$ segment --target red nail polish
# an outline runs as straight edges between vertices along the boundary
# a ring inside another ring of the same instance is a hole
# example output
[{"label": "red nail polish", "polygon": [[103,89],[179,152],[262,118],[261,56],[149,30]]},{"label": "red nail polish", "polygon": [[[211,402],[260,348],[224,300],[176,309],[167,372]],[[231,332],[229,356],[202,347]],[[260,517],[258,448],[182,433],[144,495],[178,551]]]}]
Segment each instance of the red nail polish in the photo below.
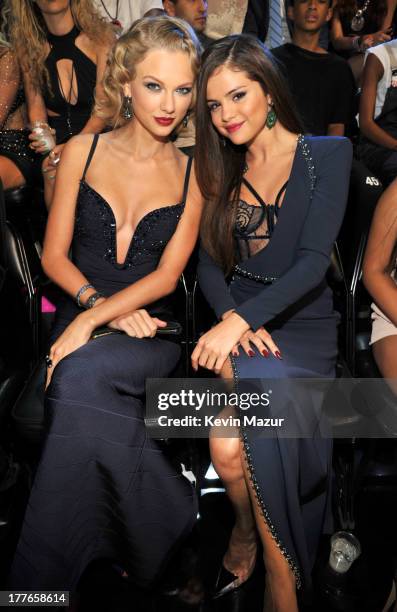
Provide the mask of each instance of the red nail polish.
[{"label": "red nail polish", "polygon": [[233,353],[232,351],[232,355],[235,357],[236,357],[240,354],[239,353],[234,351]]},{"label": "red nail polish", "polygon": [[248,355],[251,357],[255,356],[255,355],[254,351],[250,349],[249,351],[248,349]]},{"label": "red nail polish", "polygon": [[276,350],[275,355],[278,359],[282,360],[282,357],[280,352],[278,350],[277,352]]},{"label": "red nail polish", "polygon": [[269,357],[269,350],[268,352],[265,348],[263,351],[262,349],[262,353],[264,357]]}]

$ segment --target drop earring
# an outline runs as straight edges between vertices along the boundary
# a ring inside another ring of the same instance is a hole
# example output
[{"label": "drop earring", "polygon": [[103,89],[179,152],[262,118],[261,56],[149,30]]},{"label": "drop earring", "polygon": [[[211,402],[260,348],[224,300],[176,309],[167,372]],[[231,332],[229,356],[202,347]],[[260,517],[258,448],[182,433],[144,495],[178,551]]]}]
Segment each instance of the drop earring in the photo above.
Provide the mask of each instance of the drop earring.
[{"label": "drop earring", "polygon": [[189,120],[189,111],[185,116],[182,122],[182,124],[184,128],[188,128],[187,127]]},{"label": "drop earring", "polygon": [[270,104],[265,124],[268,129],[272,129],[275,125],[277,121],[277,115],[274,109],[274,105]]},{"label": "drop earring", "polygon": [[132,104],[132,98],[129,96],[125,96],[124,98],[122,116],[123,114],[124,119],[129,120],[133,117]]}]

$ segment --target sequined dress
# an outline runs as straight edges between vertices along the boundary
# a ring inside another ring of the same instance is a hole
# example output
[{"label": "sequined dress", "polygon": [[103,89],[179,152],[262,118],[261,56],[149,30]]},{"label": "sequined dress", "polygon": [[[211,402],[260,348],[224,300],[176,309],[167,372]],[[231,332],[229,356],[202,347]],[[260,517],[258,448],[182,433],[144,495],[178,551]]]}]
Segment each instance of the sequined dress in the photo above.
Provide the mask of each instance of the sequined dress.
[{"label": "sequined dress", "polygon": [[0,52],[0,155],[9,159],[17,166],[27,182],[31,178],[35,159],[35,155],[29,147],[28,130],[26,130],[25,101],[19,66],[14,53],[9,49],[3,48]]},{"label": "sequined dress", "polygon": [[[257,351],[251,358],[241,349],[238,357],[231,357],[236,389],[245,392],[268,392],[270,379],[330,378],[334,376],[337,348],[337,332],[338,316],[334,311],[332,293],[325,279],[333,245],[343,219],[348,189],[352,154],[349,140],[341,138],[299,136],[289,181],[282,189],[285,193],[282,205],[265,203],[252,186],[245,182],[256,201],[250,204],[239,202],[234,233],[238,261],[229,284],[211,257],[202,248],[199,267],[199,283],[219,319],[227,311],[233,309],[254,329],[264,326],[280,349],[282,361],[271,355],[266,358]],[[260,511],[276,543],[295,576],[297,586],[309,591],[311,587],[311,574],[321,534],[332,530],[332,516],[330,512],[330,469],[332,441],[321,436],[317,428],[311,436],[292,439],[283,437],[276,431],[271,437],[263,437],[264,428],[243,426],[241,432],[250,474]],[[296,401],[291,384],[283,381],[280,396],[266,408],[250,405],[250,414],[265,417],[285,417],[318,416],[318,406],[301,405]]]},{"label": "sequined dress", "polygon": [[[196,498],[192,486],[165,458],[157,443],[148,437],[143,418],[145,382],[148,377],[167,377],[175,367],[180,355],[180,345],[158,338],[139,339],[116,334],[93,339],[59,363],[46,394],[48,433],[32,490],[12,570],[10,583],[12,587],[34,590],[74,590],[88,563],[97,559],[109,559],[125,569],[132,580],[146,587],[157,577],[177,543],[190,532],[197,515]],[[184,209],[191,165],[188,160],[182,199],[179,203],[160,207],[146,214],[137,226],[124,263],[116,263],[116,229],[113,211],[107,201],[90,186],[83,175],[78,196],[72,253],[73,261],[95,287],[108,296],[132,284],[156,269],[164,248],[172,236]],[[71,299],[67,299],[58,310],[53,339],[57,337],[79,311]],[[169,317],[167,300],[148,306],[149,312]],[[99,137],[95,136],[87,167]]]}]

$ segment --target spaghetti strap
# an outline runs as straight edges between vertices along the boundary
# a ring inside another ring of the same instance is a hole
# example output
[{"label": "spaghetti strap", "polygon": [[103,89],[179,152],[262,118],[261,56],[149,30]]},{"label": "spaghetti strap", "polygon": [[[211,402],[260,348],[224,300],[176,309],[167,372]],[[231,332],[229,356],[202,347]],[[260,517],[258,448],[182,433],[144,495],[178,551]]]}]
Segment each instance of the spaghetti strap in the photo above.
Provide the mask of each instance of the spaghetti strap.
[{"label": "spaghetti strap", "polygon": [[[268,205],[249,182],[246,178],[243,178],[243,182],[248,189],[254,196],[262,206],[263,207],[267,207]],[[286,188],[288,184],[288,179],[283,185],[279,191],[277,195],[275,200],[275,204],[274,204],[276,208],[279,208],[279,201],[282,194]]]},{"label": "spaghetti strap", "polygon": [[93,139],[87,159],[81,180],[84,181],[85,179],[86,173],[88,169],[95,151],[98,142],[99,136],[99,134],[95,134],[93,138]]},{"label": "spaghetti strap", "polygon": [[184,183],[183,194],[182,202],[185,203],[186,200],[189,183],[190,176],[193,159],[192,157],[189,157],[187,164],[186,170]]}]

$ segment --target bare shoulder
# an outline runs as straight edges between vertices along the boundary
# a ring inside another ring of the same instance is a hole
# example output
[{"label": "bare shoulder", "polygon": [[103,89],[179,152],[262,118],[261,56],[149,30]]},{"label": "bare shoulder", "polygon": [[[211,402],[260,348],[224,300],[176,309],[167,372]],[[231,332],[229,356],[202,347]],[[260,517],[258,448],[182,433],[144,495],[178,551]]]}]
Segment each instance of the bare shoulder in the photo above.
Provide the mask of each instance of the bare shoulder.
[{"label": "bare shoulder", "polygon": [[94,136],[93,134],[79,134],[79,135],[72,137],[65,145],[62,151],[61,159],[62,167],[67,163],[69,168],[73,168],[76,172],[79,170],[83,170],[93,142]]}]

